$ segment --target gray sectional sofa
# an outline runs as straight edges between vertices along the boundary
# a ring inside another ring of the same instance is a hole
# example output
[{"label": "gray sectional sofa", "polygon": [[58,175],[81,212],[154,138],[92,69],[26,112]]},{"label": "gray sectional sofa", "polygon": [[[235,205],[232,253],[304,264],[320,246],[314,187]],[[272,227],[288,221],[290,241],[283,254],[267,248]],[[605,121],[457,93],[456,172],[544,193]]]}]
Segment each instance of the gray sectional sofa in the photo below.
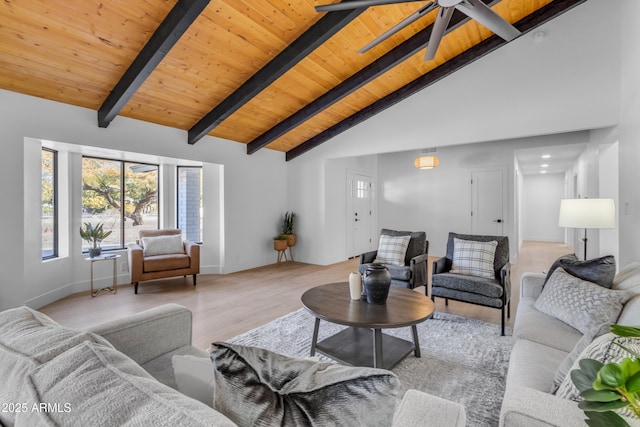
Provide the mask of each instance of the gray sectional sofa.
[{"label": "gray sectional sofa", "polygon": [[[501,412],[500,425],[514,427],[558,426],[559,427],[586,426],[584,413],[577,406],[575,401],[552,394],[554,381],[558,370],[573,350],[587,345],[590,337],[557,318],[544,313],[536,309],[536,302],[541,294],[546,275],[535,273],[524,273],[521,280],[520,300],[516,316],[513,335],[515,344],[511,354],[504,399]],[[640,326],[640,263],[633,263],[620,271],[613,280],[612,290],[626,290],[631,294],[614,323],[632,326]],[[637,419],[627,421],[632,425],[640,425]]]},{"label": "gray sectional sofa", "polygon": [[[179,392],[176,387],[172,364],[173,355],[187,355],[208,358],[210,354],[191,345],[192,327],[192,313],[184,307],[174,304],[169,304],[93,327],[86,331],[73,330],[62,326],[40,312],[24,307],[15,308],[0,313],[0,402],[8,404],[0,414],[0,425],[11,426],[69,425],[78,426],[152,425],[157,426],[217,426],[236,425],[225,416],[209,406]],[[465,425],[465,412],[463,406],[411,389],[398,404],[392,418],[394,427],[424,425],[461,427]]]}]

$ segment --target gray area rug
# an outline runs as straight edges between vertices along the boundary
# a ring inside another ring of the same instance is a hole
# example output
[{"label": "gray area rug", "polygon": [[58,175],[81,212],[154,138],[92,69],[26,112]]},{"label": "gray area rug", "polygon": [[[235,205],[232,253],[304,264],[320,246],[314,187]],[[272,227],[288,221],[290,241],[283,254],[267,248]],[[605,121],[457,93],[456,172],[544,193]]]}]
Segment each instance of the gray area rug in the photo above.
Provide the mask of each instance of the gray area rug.
[{"label": "gray area rug", "polygon": [[[507,328],[505,337],[500,337],[500,326],[482,321],[436,312],[432,318],[418,325],[418,331],[421,350],[421,359],[410,355],[392,370],[402,382],[401,397],[407,389],[417,389],[449,400],[458,402],[465,406],[468,426],[497,426],[504,390],[509,357],[512,346],[511,330]],[[244,345],[256,346],[289,356],[309,357],[314,318],[306,309],[300,309],[262,326],[233,338],[228,342]],[[343,326],[321,321],[318,340],[328,337],[341,330]],[[387,334],[411,340],[410,328],[382,330]],[[320,355],[321,360],[331,360]]]}]

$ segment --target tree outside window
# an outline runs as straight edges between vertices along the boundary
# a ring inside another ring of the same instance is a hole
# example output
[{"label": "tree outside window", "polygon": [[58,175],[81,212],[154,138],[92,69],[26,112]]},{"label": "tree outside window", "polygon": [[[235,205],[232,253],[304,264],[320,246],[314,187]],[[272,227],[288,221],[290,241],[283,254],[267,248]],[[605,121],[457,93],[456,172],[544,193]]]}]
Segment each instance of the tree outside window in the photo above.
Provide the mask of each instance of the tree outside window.
[{"label": "tree outside window", "polygon": [[[140,230],[155,229],[159,228],[158,201],[158,165],[117,161],[117,160],[83,157],[82,177],[83,183],[83,222],[89,222],[93,224],[104,223],[104,230],[115,230],[102,244],[102,249],[122,249],[127,244],[136,241]],[[85,242],[83,251],[89,250]]]}]

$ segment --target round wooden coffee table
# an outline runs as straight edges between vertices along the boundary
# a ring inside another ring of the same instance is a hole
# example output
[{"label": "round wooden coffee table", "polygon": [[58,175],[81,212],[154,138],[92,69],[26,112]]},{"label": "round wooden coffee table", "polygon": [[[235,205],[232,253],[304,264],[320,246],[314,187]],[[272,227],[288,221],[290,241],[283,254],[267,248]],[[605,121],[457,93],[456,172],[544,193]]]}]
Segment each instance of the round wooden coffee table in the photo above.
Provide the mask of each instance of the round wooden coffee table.
[{"label": "round wooden coffee table", "polygon": [[[370,304],[363,300],[351,300],[348,283],[333,283],[315,287],[305,292],[301,297],[303,305],[316,317],[310,353],[313,357],[316,351],[344,364],[354,366],[364,366],[391,369],[413,351],[416,357],[421,357],[416,325],[431,317],[434,311],[434,303],[423,294],[396,286],[391,286],[386,304]],[[350,326],[340,332],[317,343],[320,319],[333,323]],[[395,328],[412,327],[413,342],[383,334],[382,329]]]}]

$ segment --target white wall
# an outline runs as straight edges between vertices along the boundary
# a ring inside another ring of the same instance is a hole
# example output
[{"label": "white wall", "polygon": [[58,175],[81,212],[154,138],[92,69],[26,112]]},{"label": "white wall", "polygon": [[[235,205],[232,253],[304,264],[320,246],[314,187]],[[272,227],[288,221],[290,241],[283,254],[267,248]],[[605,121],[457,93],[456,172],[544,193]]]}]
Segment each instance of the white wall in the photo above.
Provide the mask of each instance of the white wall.
[{"label": "white wall", "polygon": [[[72,217],[67,235],[70,248],[69,256],[46,262],[40,260],[40,240],[31,238],[35,219],[33,205],[28,200],[39,200],[34,182],[39,179],[39,146],[25,144],[25,138],[44,139],[72,144],[206,162],[224,166],[224,176],[217,179],[224,181],[223,194],[215,189],[204,198],[224,202],[224,230],[211,230],[209,236],[224,238],[224,258],[214,256],[203,259],[203,265],[217,267],[223,273],[272,263],[275,259],[271,239],[278,231],[282,215],[286,209],[287,165],[283,154],[266,149],[247,157],[245,145],[209,137],[192,146],[186,143],[186,132],[118,116],[106,130],[96,125],[96,112],[6,91],[0,91],[0,126],[3,130],[1,140],[4,155],[0,157],[0,178],[4,184],[0,190],[0,196],[3,200],[1,230],[6,242],[0,250],[0,266],[4,274],[0,284],[0,309],[30,302],[34,306],[39,306],[74,291],[80,286],[88,288],[88,267],[80,251],[80,239],[76,231],[80,223],[77,201],[69,200],[69,211]],[[68,188],[72,194],[79,194],[81,176],[71,176]],[[219,245],[220,241],[205,241],[205,245]],[[203,248],[203,252],[213,254],[217,251]],[[79,162],[78,155],[69,162]]]},{"label": "white wall", "polygon": [[523,177],[522,197],[523,201],[523,240],[564,242],[564,229],[558,226],[558,220],[560,201],[564,196],[564,174],[532,174]]},{"label": "white wall", "polygon": [[631,262],[640,260],[640,192],[638,188],[640,181],[640,122],[640,82],[637,77],[640,73],[640,53],[637,42],[640,38],[640,27],[637,23],[640,12],[640,2],[633,0],[623,0],[619,2],[621,6],[621,14],[614,16],[621,21],[621,37],[615,42],[620,44],[622,53],[621,82],[620,90],[621,100],[621,110],[619,132],[619,165],[620,187],[619,200],[620,212],[619,221],[620,250],[619,265],[624,266]]}]

